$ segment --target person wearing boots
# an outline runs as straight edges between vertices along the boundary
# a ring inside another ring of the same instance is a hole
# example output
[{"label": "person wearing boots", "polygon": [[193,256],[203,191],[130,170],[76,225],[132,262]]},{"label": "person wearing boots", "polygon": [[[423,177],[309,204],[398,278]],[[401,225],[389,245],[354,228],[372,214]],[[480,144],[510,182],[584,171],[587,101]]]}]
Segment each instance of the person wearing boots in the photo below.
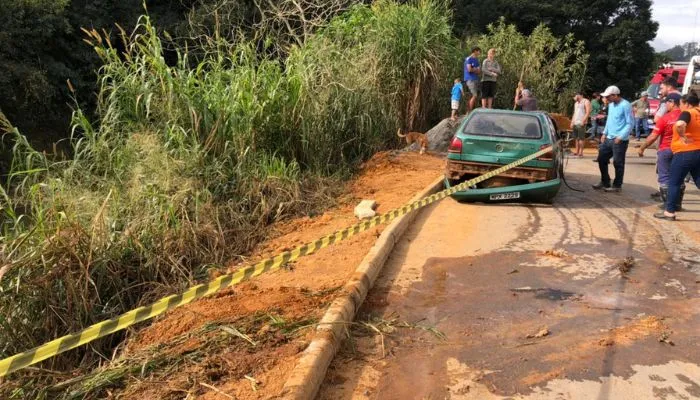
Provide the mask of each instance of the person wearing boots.
[{"label": "person wearing boots", "polygon": [[[657,155],[657,179],[662,200],[664,204],[659,207],[665,208],[668,192],[668,185],[670,178],[671,161],[673,156],[671,149],[671,144],[673,136],[673,127],[681,113],[681,95],[677,93],[670,93],[663,101],[666,105],[666,114],[660,118],[651,134],[641,146],[638,151],[638,156],[643,157],[645,150],[659,140]],[[680,203],[677,208],[680,209]]]},{"label": "person wearing boots", "polygon": [[653,214],[655,218],[674,221],[684,193],[684,179],[689,172],[696,186],[700,189],[700,101],[696,95],[688,95],[687,99],[688,109],[682,112],[674,126],[674,132],[671,144],[673,155],[671,162],[670,176],[668,188],[668,195],[664,212]]}]

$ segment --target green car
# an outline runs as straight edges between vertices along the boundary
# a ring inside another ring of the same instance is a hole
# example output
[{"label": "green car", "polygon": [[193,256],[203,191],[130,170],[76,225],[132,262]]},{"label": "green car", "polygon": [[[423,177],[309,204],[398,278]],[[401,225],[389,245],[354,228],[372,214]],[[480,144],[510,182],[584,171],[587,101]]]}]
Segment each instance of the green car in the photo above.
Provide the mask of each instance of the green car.
[{"label": "green car", "polygon": [[546,112],[525,112],[502,110],[476,109],[460,124],[448,150],[445,177],[445,183],[448,188],[459,183],[483,174],[513,162],[554,144],[554,151],[480,183],[468,190],[460,191],[452,195],[456,200],[465,201],[496,202],[513,201],[527,201],[550,204],[560,189],[563,154],[562,146],[558,145],[558,132],[556,124]]}]

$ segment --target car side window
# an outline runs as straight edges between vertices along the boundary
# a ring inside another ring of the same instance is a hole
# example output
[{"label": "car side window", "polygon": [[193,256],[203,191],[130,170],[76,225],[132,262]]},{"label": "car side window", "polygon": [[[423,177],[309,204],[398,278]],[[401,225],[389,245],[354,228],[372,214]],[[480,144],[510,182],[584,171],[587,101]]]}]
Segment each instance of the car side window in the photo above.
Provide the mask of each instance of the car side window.
[{"label": "car side window", "polygon": [[547,119],[548,125],[550,129],[550,136],[554,142],[555,141],[556,141],[559,130],[556,121],[554,121],[551,117],[547,116]]}]

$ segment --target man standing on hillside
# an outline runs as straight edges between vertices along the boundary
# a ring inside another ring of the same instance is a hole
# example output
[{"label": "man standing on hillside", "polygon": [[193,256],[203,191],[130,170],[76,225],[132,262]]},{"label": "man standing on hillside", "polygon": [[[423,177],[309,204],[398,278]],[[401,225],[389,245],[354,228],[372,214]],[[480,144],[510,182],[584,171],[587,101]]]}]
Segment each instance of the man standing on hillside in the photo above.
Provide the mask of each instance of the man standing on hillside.
[{"label": "man standing on hillside", "polygon": [[[632,103],[632,107],[635,115],[635,122],[634,129],[637,142],[641,139],[642,129],[644,132],[645,136],[647,135],[649,130],[648,123],[648,112],[649,108],[648,95],[646,91],[641,93],[641,97],[637,100]],[[662,99],[660,103],[662,102],[667,103]]]},{"label": "man standing on hillside", "polygon": [[465,59],[464,66],[464,80],[471,95],[471,97],[468,103],[467,113],[471,112],[476,107],[476,100],[479,94],[479,76],[481,72],[480,64],[478,58],[481,53],[481,49],[478,47],[474,47],[471,52],[470,56]]},{"label": "man standing on hillside", "polygon": [[[598,163],[601,175],[601,181],[592,187],[598,191],[602,189],[608,192],[620,192],[623,183],[626,153],[629,143],[629,137],[633,127],[632,110],[630,103],[621,97],[619,88],[616,86],[610,86],[600,95],[608,99],[608,108],[607,121],[604,129],[599,148]],[[611,181],[608,169],[608,164],[611,158],[613,159],[613,164],[615,171],[615,177],[611,187]]]},{"label": "man standing on hillside", "polygon": [[496,49],[492,48],[488,50],[487,57],[483,62],[482,74],[483,72],[482,81],[482,108],[493,108],[493,103],[496,92],[496,84],[498,76],[501,74],[501,66],[495,59]]},{"label": "man standing on hillside", "polygon": [[581,92],[577,92],[574,97],[574,111],[570,127],[573,131],[576,147],[574,156],[582,158],[586,134],[586,126],[592,111],[591,103]]}]

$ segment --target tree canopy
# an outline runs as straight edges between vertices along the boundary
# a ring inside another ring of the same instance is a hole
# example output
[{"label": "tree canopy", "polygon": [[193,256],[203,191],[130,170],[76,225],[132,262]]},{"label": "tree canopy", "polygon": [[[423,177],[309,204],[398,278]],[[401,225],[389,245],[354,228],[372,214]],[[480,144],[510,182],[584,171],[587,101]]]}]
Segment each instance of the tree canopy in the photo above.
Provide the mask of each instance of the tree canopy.
[{"label": "tree canopy", "polygon": [[660,55],[669,61],[689,61],[691,57],[695,56],[700,55],[700,45],[696,42],[686,42],[681,45],[677,45],[660,53]]},{"label": "tree canopy", "polygon": [[482,1],[470,0],[457,0],[455,4],[455,29],[464,36],[474,31],[484,31],[487,26],[503,16],[507,23],[516,25],[521,32],[529,35],[541,22],[548,26],[557,37],[572,33],[576,39],[584,41],[586,49],[590,56],[587,72],[589,78],[587,86],[588,90],[602,90],[608,85],[615,84],[620,87],[624,95],[631,95],[644,85],[650,71],[654,66],[654,52],[649,43],[656,35],[658,24],[651,19],[651,0],[605,0],[590,2],[575,2],[564,0],[491,0],[486,7]]},{"label": "tree canopy", "polygon": [[[86,37],[80,28],[115,31],[117,23],[129,32],[144,11],[144,0],[0,0],[0,108],[14,124],[40,144],[48,144],[68,135],[71,111],[71,88],[75,89],[76,99],[89,110],[95,99],[97,58],[91,48],[82,41]],[[592,2],[574,2],[562,0],[493,0],[487,3],[474,0],[455,0],[453,4],[453,28],[458,37],[465,39],[487,32],[487,27],[503,17],[506,24],[514,24],[522,34],[529,35],[542,23],[558,38],[569,34],[585,43],[585,52],[590,54],[586,72],[588,77],[586,89],[599,90],[610,84],[617,84],[628,96],[643,86],[655,63],[655,54],[648,42],[655,37],[658,24],[651,20],[651,0],[603,0]],[[260,14],[253,0],[146,0],[148,13],[160,29],[173,33],[188,26],[190,22],[205,32],[215,25],[225,33],[235,32],[243,27],[261,29],[256,24]],[[324,19],[357,0],[328,0],[329,7],[319,7],[324,1],[312,0],[319,10],[324,10]],[[278,21],[267,27],[307,31],[308,19],[302,18],[289,24]],[[269,2],[272,16],[285,16],[284,1]],[[220,13],[213,19],[211,10]]]}]

